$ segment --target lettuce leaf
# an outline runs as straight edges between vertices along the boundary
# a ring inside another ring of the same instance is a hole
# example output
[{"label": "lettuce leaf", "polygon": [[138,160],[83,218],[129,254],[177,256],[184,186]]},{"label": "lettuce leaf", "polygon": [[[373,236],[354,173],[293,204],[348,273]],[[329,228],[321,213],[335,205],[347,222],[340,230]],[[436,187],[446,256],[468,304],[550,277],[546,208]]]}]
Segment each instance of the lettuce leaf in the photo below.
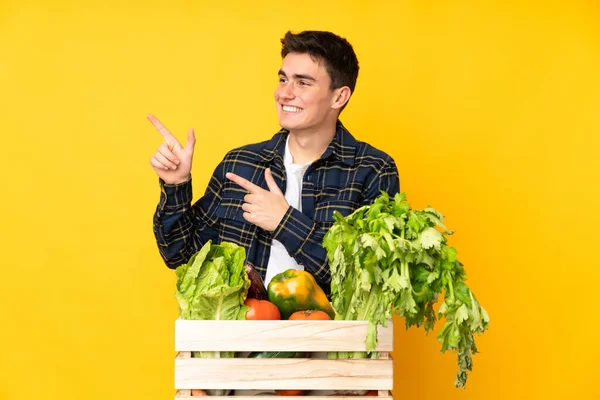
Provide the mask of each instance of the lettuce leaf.
[{"label": "lettuce leaf", "polygon": [[[218,245],[208,241],[200,250],[191,257],[188,263],[180,266],[175,270],[177,279],[175,298],[178,302],[181,319],[202,320],[243,320],[248,309],[244,304],[250,284],[244,265],[246,255],[244,248],[233,243],[223,242]],[[193,352],[193,357],[213,357],[217,358],[234,357],[234,352]]]}]

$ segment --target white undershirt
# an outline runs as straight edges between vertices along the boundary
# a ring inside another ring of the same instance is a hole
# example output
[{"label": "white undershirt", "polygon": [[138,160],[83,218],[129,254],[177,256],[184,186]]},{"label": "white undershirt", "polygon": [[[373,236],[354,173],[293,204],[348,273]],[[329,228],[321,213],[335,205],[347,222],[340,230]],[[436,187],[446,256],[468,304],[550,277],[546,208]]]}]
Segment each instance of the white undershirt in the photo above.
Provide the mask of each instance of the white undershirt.
[{"label": "white undershirt", "polygon": [[[301,200],[303,176],[310,163],[304,164],[294,164],[292,155],[289,149],[289,133],[285,145],[284,163],[287,182],[285,196],[287,203],[299,211],[302,211],[302,202]],[[271,245],[270,253],[265,280],[266,287],[274,276],[291,268],[295,269],[304,270],[303,266],[298,264],[289,254],[281,242],[273,239]]]}]

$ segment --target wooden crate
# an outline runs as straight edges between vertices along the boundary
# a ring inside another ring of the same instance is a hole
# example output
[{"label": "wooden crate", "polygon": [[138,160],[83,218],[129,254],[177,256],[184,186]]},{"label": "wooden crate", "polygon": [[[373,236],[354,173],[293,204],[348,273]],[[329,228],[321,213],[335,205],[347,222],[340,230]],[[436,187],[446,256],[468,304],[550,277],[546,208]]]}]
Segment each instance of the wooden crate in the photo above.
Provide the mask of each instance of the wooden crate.
[{"label": "wooden crate", "polygon": [[[288,321],[219,321],[178,319],[175,323],[175,349],[178,353],[175,362],[175,399],[191,398],[191,389],[273,390],[280,389],[331,390],[377,390],[381,400],[393,400],[390,391],[393,387],[393,362],[389,355],[393,348],[393,326],[391,320],[387,327],[378,327],[378,345],[379,359],[347,359],[343,360],[310,358],[271,359],[263,358],[191,358],[191,351],[230,351],[241,352],[264,351],[286,351],[315,353],[333,351],[365,351],[365,341],[368,323],[364,321]],[[300,400],[299,396],[213,396],[227,400]],[[367,396],[313,396],[309,400],[331,400],[354,399]]]}]

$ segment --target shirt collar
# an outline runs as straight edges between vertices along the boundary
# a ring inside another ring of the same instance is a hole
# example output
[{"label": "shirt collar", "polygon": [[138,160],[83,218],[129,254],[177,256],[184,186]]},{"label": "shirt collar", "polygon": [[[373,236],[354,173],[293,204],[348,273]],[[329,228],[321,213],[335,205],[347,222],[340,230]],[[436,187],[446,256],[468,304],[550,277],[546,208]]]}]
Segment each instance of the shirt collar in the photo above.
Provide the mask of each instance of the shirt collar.
[{"label": "shirt collar", "polygon": [[[336,134],[321,157],[323,159],[333,155],[349,166],[355,165],[355,156],[357,143],[355,139],[339,120],[336,122]],[[266,144],[264,148],[258,153],[257,158],[269,163],[277,156],[283,160],[285,149],[286,141],[289,134],[289,130],[281,129],[278,133],[273,136]]]},{"label": "shirt collar", "polygon": [[352,166],[355,164],[355,159],[357,143],[355,139],[338,119],[336,126],[336,134],[321,158],[324,159],[333,154],[339,159],[347,165]]}]

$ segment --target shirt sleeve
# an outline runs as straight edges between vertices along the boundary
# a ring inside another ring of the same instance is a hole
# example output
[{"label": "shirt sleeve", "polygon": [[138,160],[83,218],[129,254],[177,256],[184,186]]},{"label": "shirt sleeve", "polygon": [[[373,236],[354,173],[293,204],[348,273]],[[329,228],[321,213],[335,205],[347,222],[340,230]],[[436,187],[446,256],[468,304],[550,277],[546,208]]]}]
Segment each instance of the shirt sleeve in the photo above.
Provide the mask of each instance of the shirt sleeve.
[{"label": "shirt sleeve", "polygon": [[177,184],[167,184],[159,178],[161,192],[160,199],[153,218],[153,229],[157,243],[159,252],[165,263],[169,268],[174,269],[183,264],[187,263],[191,257],[209,240],[215,240],[218,236],[218,220],[214,215],[220,201],[219,193],[222,184],[220,164],[215,171],[203,196],[193,205],[192,180]]},{"label": "shirt sleeve", "polygon": [[[281,242],[291,256],[295,258],[298,263],[303,265],[307,271],[314,275],[319,283],[326,283],[331,280],[326,251],[322,244],[323,238],[327,231],[319,222],[313,220],[298,210],[290,206],[273,234],[273,238]],[[381,191],[387,192],[392,197],[399,192],[400,187],[399,176],[394,160],[389,159],[380,169],[374,172],[372,178],[368,179],[361,206],[371,204],[377,197],[381,195]]]}]

